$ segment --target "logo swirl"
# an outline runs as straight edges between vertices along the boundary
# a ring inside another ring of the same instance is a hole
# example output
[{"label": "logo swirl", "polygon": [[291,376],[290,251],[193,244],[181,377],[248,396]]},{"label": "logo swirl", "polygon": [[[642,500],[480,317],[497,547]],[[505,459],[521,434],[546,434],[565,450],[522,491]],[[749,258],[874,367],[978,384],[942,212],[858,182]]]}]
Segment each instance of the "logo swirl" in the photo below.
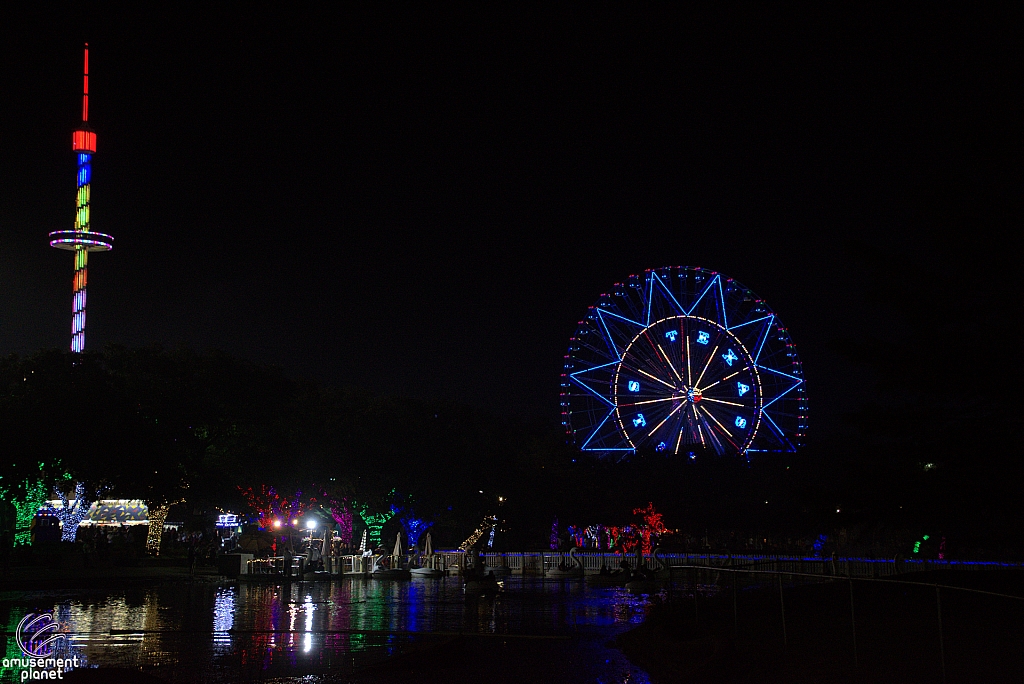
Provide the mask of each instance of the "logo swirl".
[{"label": "logo swirl", "polygon": [[26,656],[40,658],[48,656],[52,654],[56,644],[65,640],[67,636],[60,632],[60,625],[50,613],[35,614],[29,613],[22,618],[17,627],[16,640],[19,647]]}]

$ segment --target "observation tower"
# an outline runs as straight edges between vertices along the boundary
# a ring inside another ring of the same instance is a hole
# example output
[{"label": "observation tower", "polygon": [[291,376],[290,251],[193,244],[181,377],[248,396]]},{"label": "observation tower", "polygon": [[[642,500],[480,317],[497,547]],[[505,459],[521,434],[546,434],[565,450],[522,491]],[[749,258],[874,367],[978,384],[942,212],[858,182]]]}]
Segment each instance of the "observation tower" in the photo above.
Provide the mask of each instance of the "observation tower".
[{"label": "observation tower", "polygon": [[77,353],[84,351],[85,345],[87,269],[89,252],[109,251],[113,246],[113,236],[92,231],[90,224],[91,184],[91,160],[96,151],[96,135],[88,124],[89,76],[88,44],[85,43],[84,54],[82,124],[73,134],[72,147],[77,159],[77,191],[74,230],[53,231],[49,234],[51,247],[74,252],[73,307],[71,351]]}]

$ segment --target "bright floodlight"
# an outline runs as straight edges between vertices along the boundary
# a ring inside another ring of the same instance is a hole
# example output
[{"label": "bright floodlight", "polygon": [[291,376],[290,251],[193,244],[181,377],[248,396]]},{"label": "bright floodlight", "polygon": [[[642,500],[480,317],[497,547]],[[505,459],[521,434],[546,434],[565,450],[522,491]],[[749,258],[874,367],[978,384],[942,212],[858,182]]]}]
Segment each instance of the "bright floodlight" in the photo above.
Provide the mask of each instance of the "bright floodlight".
[{"label": "bright floodlight", "polygon": [[317,524],[315,520],[308,520],[306,523],[306,527],[311,530],[316,528]]},{"label": "bright floodlight", "polygon": [[277,528],[281,527],[281,521],[279,520],[274,520],[273,525],[276,529]]}]

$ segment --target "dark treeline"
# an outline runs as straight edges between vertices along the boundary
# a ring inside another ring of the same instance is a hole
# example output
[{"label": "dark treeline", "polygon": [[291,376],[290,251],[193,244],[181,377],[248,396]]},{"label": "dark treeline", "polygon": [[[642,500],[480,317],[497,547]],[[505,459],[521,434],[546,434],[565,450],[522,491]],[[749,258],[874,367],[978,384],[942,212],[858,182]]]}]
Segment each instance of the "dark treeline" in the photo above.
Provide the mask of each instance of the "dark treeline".
[{"label": "dark treeline", "polygon": [[832,449],[813,447],[798,454],[763,456],[751,462],[698,452],[694,458],[644,454],[619,464],[590,460],[566,445],[556,423],[500,418],[480,407],[379,395],[354,388],[334,389],[286,377],[282,372],[219,353],[114,347],[79,355],[54,350],[0,360],[0,432],[3,436],[0,489],[43,473],[51,486],[64,472],[105,498],[142,498],[153,504],[184,500],[190,513],[207,515],[218,509],[247,512],[238,487],[272,485],[282,493],[323,491],[363,502],[385,502],[393,489],[406,509],[435,523],[435,536],[443,545],[458,545],[487,513],[501,518],[497,546],[518,549],[546,547],[555,516],[562,525],[627,524],[633,509],[653,501],[669,528],[680,530],[673,543],[695,548],[744,550],[753,539],[764,550],[797,550],[797,541],[826,536],[845,551],[883,554],[904,551],[922,534],[948,539],[947,556],[1007,555],[1019,546],[1020,514],[1016,509],[1021,465],[984,457],[993,446],[978,438],[917,448],[906,444],[904,425],[889,414],[889,423],[872,414],[850,416],[852,441]]}]

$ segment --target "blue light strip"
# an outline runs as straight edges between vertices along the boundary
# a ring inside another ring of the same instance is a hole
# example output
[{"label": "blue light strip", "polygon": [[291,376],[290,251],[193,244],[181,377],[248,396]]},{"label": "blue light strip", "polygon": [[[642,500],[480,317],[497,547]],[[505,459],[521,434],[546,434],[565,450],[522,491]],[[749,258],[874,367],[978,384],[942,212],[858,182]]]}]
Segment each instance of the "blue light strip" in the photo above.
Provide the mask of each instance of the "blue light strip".
[{"label": "blue light strip", "polygon": [[575,378],[575,376],[581,374],[586,373],[603,368],[616,365],[620,362],[617,361],[613,361],[611,362],[592,367],[587,369],[574,372],[569,374],[569,378]]},{"label": "blue light strip", "polygon": [[774,429],[779,437],[788,445],[790,450],[795,452],[796,448],[781,429],[770,416],[762,408],[761,415]]},{"label": "blue light strip", "polygon": [[[716,275],[707,285],[694,302],[690,310],[685,312],[685,315],[690,316],[696,309],[706,295],[719,280],[721,277]],[[716,300],[716,309],[718,309],[718,303]],[[716,320],[715,322],[721,324],[721,322]],[[726,325],[721,326],[728,329]]]},{"label": "blue light strip", "polygon": [[785,396],[802,383],[802,382],[798,382],[783,392],[779,394],[773,399],[762,406],[762,410],[765,409],[773,404],[777,401]]},{"label": "blue light strip", "polygon": [[604,320],[601,310],[597,309],[597,316],[600,323],[605,332],[606,338],[606,342],[609,346],[609,349],[617,359],[621,360],[621,353],[619,353],[616,345]]},{"label": "blue light strip", "polygon": [[610,311],[604,310],[599,310],[599,314],[612,316],[620,319],[626,322],[636,326],[642,329],[648,327],[645,325],[627,318],[623,316]]},{"label": "blue light strip", "polygon": [[726,329],[730,331],[735,330],[762,321],[774,318],[774,315],[770,314],[765,316],[742,323]]},{"label": "blue light strip", "polygon": [[772,314],[768,317],[771,319],[765,326],[757,352],[754,357],[755,366],[759,361],[760,354],[769,336],[772,324],[774,323],[775,315]]},{"label": "blue light strip", "polygon": [[646,307],[646,321],[643,327],[646,327],[650,325],[651,313],[651,304],[653,296],[653,279],[651,276],[655,275],[652,270],[650,277],[648,275],[647,282],[648,288]]},{"label": "blue light strip", "polygon": [[615,404],[603,395],[580,380],[572,375],[570,375],[570,380],[580,387],[585,389],[613,408],[615,407]]},{"label": "blue light strip", "polygon": [[589,443],[613,414],[615,410],[614,406],[608,413],[603,420],[602,420],[583,444],[581,447],[581,450],[586,450],[586,448]]},{"label": "blue light strip", "polygon": [[764,366],[758,365],[757,368],[761,370],[765,370],[791,379],[796,381],[797,386],[805,381],[802,378],[784,373],[780,371],[769,368]]},{"label": "blue light strip", "polygon": [[[676,307],[678,312],[681,314],[685,312],[685,309],[674,296],[671,291],[661,278],[654,272],[654,276],[665,291]],[[648,313],[648,325],[650,321],[650,317]],[[653,293],[653,287],[652,289],[652,295]]]},{"label": "blue light strip", "polygon": [[717,283],[718,297],[716,301],[716,306],[720,306],[720,312],[722,325],[727,331],[729,327],[728,325],[727,314],[724,299],[724,294],[721,281],[721,276],[719,275],[715,277],[715,282]]}]

